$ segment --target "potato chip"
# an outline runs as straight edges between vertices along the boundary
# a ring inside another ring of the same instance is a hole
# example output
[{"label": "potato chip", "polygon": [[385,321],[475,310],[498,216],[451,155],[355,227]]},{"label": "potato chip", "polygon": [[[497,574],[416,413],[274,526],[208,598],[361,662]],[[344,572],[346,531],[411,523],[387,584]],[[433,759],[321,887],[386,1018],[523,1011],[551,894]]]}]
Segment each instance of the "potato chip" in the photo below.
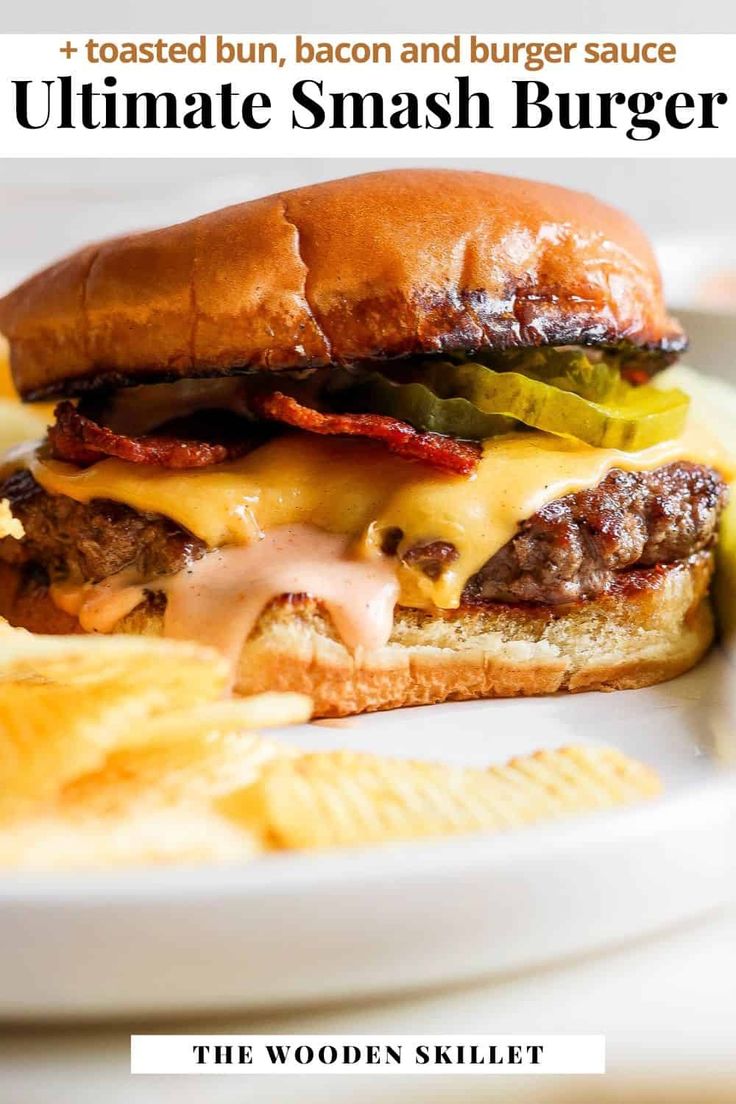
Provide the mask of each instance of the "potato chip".
[{"label": "potato chip", "polygon": [[238,732],[208,734],[202,733],[174,742],[121,749],[110,754],[99,769],[76,778],[61,790],[55,806],[63,815],[92,814],[103,816],[123,814],[144,806],[206,805],[210,798],[226,794],[235,786],[248,784],[255,778],[263,764],[280,753],[279,746],[252,733]]},{"label": "potato chip", "polygon": [[[222,699],[223,675],[221,660],[206,650],[151,641],[123,640],[123,650],[99,638],[56,640],[39,637],[0,644],[0,716],[7,705],[2,692],[30,692],[32,727],[22,733],[22,742],[0,722],[0,776],[5,756],[6,795],[3,812],[32,812],[0,829],[0,865],[23,869],[78,868],[146,863],[241,862],[263,848],[260,838],[221,816],[212,800],[252,781],[267,760],[289,751],[253,733],[253,726],[283,725],[310,718],[311,700],[299,694],[263,694],[252,698]],[[80,714],[69,720],[69,695],[78,695],[80,684],[84,685]],[[61,743],[47,720],[66,716]],[[14,777],[8,777],[8,750],[19,750]],[[43,712],[38,710],[39,687],[50,697]],[[161,696],[151,699],[150,692],[154,680]],[[186,693],[179,694],[181,678],[187,681]],[[103,654],[94,659],[99,643]],[[38,762],[30,753],[36,746]]]},{"label": "potato chip", "polygon": [[652,796],[659,792],[659,781],[652,770],[611,748],[570,747],[511,760],[507,765],[485,770],[451,767],[436,763],[391,759],[355,752],[322,752],[271,762],[251,785],[221,800],[217,806],[228,816],[260,833],[268,846],[281,849],[314,849],[507,829],[565,815],[613,806]]},{"label": "potato chip", "polygon": [[150,804],[192,802],[231,792],[234,787],[251,781],[264,763],[276,756],[297,753],[251,732],[255,723],[263,725],[263,717],[279,725],[308,719],[311,714],[311,701],[300,694],[264,694],[253,698],[228,699],[156,716],[142,723],[135,743],[112,752],[99,769],[75,779],[61,790],[58,801],[63,809],[104,812],[117,811],[142,801]]},{"label": "potato chip", "polygon": [[148,807],[144,805],[124,808],[119,815],[71,817],[54,812],[22,820],[0,830],[0,868],[28,871],[91,870],[148,865],[182,865],[244,862],[259,854],[262,849],[257,839],[203,805],[195,806]]},{"label": "potato chip", "polygon": [[212,702],[184,711],[179,710],[149,719],[142,730],[140,744],[180,743],[183,739],[210,737],[214,734],[236,733],[248,730],[289,725],[309,721],[312,711],[312,700],[303,694],[266,692],[248,697],[234,697]]},{"label": "potato chip", "polygon": [[0,645],[0,819],[20,813],[55,795],[65,783],[102,765],[111,751],[144,740],[145,723],[172,710],[184,710],[221,697],[228,685],[227,661],[212,650],[178,642],[128,637],[41,637],[20,633],[3,636]]},{"label": "potato chip", "polygon": [[281,723],[310,715],[310,702],[298,695],[263,695],[269,701],[242,699],[216,701],[158,716],[142,723],[134,744],[109,753],[102,766],[69,782],[38,815],[15,821],[0,831],[0,865],[17,869],[84,868],[145,864],[245,861],[263,849],[261,838],[221,816],[212,805],[215,798],[251,782],[269,759],[289,751],[249,730],[255,719]]}]

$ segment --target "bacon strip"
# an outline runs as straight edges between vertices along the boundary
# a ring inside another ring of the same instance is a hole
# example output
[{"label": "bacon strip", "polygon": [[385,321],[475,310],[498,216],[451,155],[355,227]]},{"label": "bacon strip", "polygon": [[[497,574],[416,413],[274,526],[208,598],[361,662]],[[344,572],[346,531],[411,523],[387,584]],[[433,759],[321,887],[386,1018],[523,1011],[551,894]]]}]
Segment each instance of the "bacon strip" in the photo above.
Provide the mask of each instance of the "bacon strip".
[{"label": "bacon strip", "polygon": [[[240,456],[255,446],[252,434],[230,443],[211,443],[168,435],[126,436],[99,424],[79,411],[72,403],[64,401],[55,410],[56,422],[48,431],[49,444],[54,458],[79,464],[94,463],[105,457],[116,457],[133,463],[148,464],[171,469],[197,469]],[[251,408],[263,417],[318,434],[359,436],[378,441],[400,456],[425,462],[437,468],[466,476],[475,470],[480,456],[480,446],[432,432],[421,432],[401,421],[388,416],[373,414],[339,414],[319,412],[280,392],[252,396]]]},{"label": "bacon strip", "polygon": [[280,392],[252,397],[250,406],[262,416],[318,434],[359,436],[382,442],[393,452],[405,458],[423,461],[441,469],[464,475],[471,474],[477,466],[481,453],[480,446],[432,432],[421,432],[401,421],[385,415],[353,413],[349,414],[324,413],[304,406],[295,399]]},{"label": "bacon strip", "polygon": [[56,422],[47,432],[53,456],[59,459],[81,464],[94,463],[106,456],[115,457],[135,463],[148,464],[174,469],[195,469],[218,463],[242,454],[252,447],[252,442],[246,441],[229,444],[216,444],[167,436],[146,435],[137,437],[127,436],[100,425],[79,412],[70,402],[62,402],[55,410]]}]

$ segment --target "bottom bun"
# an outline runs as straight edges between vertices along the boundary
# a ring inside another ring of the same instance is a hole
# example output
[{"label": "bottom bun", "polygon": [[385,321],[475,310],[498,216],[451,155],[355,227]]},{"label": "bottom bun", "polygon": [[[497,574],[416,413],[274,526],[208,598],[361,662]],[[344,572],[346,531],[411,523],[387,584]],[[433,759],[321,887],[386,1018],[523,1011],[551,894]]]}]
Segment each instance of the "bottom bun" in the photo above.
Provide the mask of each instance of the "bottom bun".
[{"label": "bottom bun", "polygon": [[[452,611],[427,612],[398,607],[389,645],[374,652],[352,654],[339,639],[327,614],[317,601],[303,596],[285,596],[269,604],[243,647],[237,665],[235,685],[239,693],[248,694],[270,690],[303,692],[313,698],[316,716],[330,717],[452,700],[538,695],[564,691],[634,689],[661,682],[687,671],[702,657],[713,639],[713,618],[707,594],[713,567],[713,554],[703,551],[682,562],[622,573],[616,587],[602,598],[563,607],[489,604]],[[75,621],[57,612],[44,588],[20,586],[17,572],[7,568],[0,572],[0,615],[35,632],[79,631]],[[152,607],[140,607],[118,625],[118,632],[160,633],[163,615]]]}]

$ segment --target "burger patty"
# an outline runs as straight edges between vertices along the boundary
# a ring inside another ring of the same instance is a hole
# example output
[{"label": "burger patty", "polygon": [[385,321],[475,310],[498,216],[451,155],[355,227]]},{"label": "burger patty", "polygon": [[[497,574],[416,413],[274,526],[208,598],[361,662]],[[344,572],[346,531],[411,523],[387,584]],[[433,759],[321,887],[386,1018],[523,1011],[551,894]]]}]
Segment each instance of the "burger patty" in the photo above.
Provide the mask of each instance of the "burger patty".
[{"label": "burger patty", "polygon": [[129,566],[135,566],[144,578],[179,571],[188,562],[205,554],[207,545],[165,517],[141,513],[123,504],[102,499],[83,504],[65,496],[47,494],[26,470],[18,470],[0,486],[0,498],[8,498],[13,513],[23,524],[26,536],[21,542],[8,537],[0,541],[0,559],[16,564],[31,563],[40,564],[54,580],[74,575],[88,581],[97,582]]},{"label": "burger patty", "polygon": [[[711,544],[726,496],[725,483],[715,471],[699,465],[679,461],[651,472],[633,473],[614,470],[595,488],[571,494],[548,505],[522,524],[518,533],[468,582],[463,596],[468,603],[489,601],[559,604],[595,597],[607,591],[616,573],[628,568],[682,560]],[[204,555],[207,545],[166,518],[138,512],[122,504],[100,499],[85,505],[63,496],[48,495],[25,470],[13,473],[0,487],[0,498],[8,498],[14,515],[20,519],[26,532],[25,540],[0,539],[0,560],[16,564],[32,563],[42,566],[52,579],[70,575],[96,582],[128,566],[135,566],[145,578],[182,569],[187,563]],[[433,578],[458,556],[455,547],[445,542],[433,541],[408,549],[403,558]]]},{"label": "burger patty", "polygon": [[520,526],[520,532],[491,558],[466,587],[466,598],[508,602],[565,603],[594,597],[608,591],[616,572],[636,566],[647,566],[681,560],[706,547],[714,540],[719,517],[727,496],[725,483],[715,471],[704,466],[679,461],[650,472],[632,473],[614,469],[598,487],[571,494],[549,504]]}]

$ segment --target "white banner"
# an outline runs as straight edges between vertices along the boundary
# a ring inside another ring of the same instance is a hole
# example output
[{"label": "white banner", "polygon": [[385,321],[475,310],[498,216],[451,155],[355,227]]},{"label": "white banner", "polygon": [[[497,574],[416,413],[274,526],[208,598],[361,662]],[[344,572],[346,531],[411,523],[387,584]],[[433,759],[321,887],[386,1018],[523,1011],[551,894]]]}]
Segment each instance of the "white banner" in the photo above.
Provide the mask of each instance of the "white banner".
[{"label": "white banner", "polygon": [[93,33],[86,35],[0,35],[0,135],[4,157],[486,157],[730,157],[736,154],[736,35],[495,35],[491,34],[319,35],[166,34],[132,35]]},{"label": "white banner", "polygon": [[601,1035],[450,1035],[369,1036],[365,1035],[135,1035],[131,1037],[131,1074],[210,1074],[233,1075],[293,1074],[462,1075],[605,1074],[605,1038]]}]

